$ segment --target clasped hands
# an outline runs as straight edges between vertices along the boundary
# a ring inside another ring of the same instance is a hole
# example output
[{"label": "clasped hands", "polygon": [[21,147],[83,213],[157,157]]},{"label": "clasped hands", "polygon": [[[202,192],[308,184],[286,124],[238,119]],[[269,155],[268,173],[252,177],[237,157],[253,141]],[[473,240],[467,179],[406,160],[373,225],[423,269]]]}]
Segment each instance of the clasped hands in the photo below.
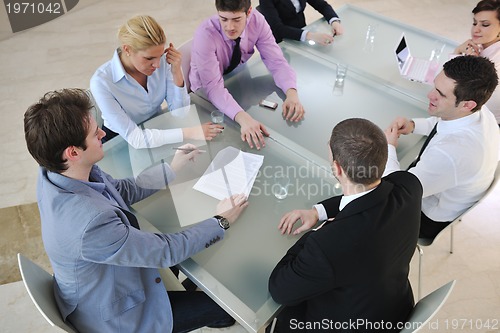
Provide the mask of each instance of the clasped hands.
[{"label": "clasped hands", "polygon": [[471,39],[469,39],[455,49],[455,53],[457,54],[464,55],[470,55],[479,56],[479,55],[483,49],[483,45],[474,43]]},{"label": "clasped hands", "polygon": [[307,40],[311,40],[321,45],[328,45],[334,42],[334,36],[339,36],[343,34],[344,32],[343,26],[341,25],[340,21],[336,20],[338,21],[333,21],[331,25],[332,32],[331,34],[318,32],[313,32],[309,31],[307,34],[306,38]]},{"label": "clasped hands", "polygon": [[415,127],[415,123],[411,120],[405,119],[407,118],[398,117],[390,124],[388,128],[384,131],[387,139],[388,143],[396,147],[398,146],[398,139],[401,134],[406,135],[412,133]]}]

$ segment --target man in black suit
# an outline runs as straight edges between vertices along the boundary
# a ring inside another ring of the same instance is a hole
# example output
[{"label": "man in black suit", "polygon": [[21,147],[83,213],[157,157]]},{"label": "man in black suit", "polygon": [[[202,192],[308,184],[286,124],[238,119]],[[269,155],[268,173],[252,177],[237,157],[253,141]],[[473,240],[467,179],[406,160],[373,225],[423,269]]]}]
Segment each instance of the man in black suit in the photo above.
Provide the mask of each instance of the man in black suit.
[{"label": "man in black suit", "polygon": [[414,305],[413,293],[408,278],[409,264],[415,250],[418,237],[422,192],[422,187],[418,179],[410,173],[399,171],[381,179],[388,155],[386,138],[382,130],[368,120],[362,119],[347,119],[338,124],[331,133],[329,157],[333,174],[342,186],[344,195],[330,198],[308,210],[296,210],[284,215],[279,226],[282,232],[290,234],[295,223],[300,220],[303,224],[292,234],[297,234],[316,225],[317,221],[327,221],[301,237],[276,266],[270,277],[269,290],[274,300],[286,306],[278,316],[276,332],[307,331],[377,332],[399,331]]},{"label": "man in black suit", "polygon": [[[265,17],[271,28],[277,42],[281,42],[283,38],[303,41],[310,40],[323,45],[329,44],[333,42],[333,36],[343,34],[343,29],[339,17],[331,6],[324,0],[260,0],[259,5],[257,8]],[[320,13],[324,16],[325,20],[332,26],[332,34],[317,32],[312,32],[301,28],[306,25],[304,12],[307,2]]]}]

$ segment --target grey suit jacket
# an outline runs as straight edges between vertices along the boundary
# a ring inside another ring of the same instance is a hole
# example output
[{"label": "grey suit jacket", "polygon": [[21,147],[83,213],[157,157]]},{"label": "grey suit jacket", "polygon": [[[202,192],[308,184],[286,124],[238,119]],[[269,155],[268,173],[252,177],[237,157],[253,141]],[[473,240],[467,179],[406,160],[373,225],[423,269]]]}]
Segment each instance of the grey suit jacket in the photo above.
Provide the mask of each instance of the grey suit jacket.
[{"label": "grey suit jacket", "polygon": [[[54,271],[55,281],[55,296],[63,318],[70,321],[80,332],[172,332],[172,312],[168,296],[156,268],[175,265],[223,238],[224,233],[215,219],[209,219],[181,232],[173,234],[157,234],[142,232],[131,225],[122,209],[154,193],[154,190],[142,189],[131,179],[115,180],[95,166],[91,172],[92,185],[40,168],[37,193],[42,225],[42,238]],[[102,192],[108,192],[116,202],[105,197]]]}]

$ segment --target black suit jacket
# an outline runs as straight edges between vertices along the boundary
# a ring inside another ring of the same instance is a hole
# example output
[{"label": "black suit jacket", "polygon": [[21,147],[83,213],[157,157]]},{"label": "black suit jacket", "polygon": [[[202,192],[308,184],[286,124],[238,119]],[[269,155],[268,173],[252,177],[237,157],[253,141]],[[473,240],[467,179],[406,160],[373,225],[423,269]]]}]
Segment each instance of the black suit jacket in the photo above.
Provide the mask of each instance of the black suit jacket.
[{"label": "black suit jacket", "polygon": [[320,13],[322,14],[327,21],[334,17],[338,17],[333,8],[324,0],[300,0],[301,10],[298,14],[293,4],[290,0],[260,0],[258,9],[265,17],[271,28],[277,42],[281,42],[283,38],[287,38],[299,41],[302,33],[302,28],[306,25],[304,11],[307,2]]},{"label": "black suit jacket", "polygon": [[[388,322],[395,323],[404,322],[414,305],[413,293],[408,278],[409,264],[415,250],[418,237],[422,194],[422,187],[419,181],[413,174],[401,171],[393,173],[383,179],[380,185],[371,192],[349,203],[343,210],[339,212],[340,195],[322,202],[330,218],[335,217],[332,222],[327,222],[320,230],[307,232],[287,253],[272,272],[269,283],[269,290],[274,300],[286,306],[278,318],[280,329],[290,327],[288,320],[294,318],[299,321],[318,322],[329,321],[341,323],[362,319],[373,323]],[[360,332],[370,332],[366,327],[358,327]],[[350,327],[345,332],[358,332]]]}]

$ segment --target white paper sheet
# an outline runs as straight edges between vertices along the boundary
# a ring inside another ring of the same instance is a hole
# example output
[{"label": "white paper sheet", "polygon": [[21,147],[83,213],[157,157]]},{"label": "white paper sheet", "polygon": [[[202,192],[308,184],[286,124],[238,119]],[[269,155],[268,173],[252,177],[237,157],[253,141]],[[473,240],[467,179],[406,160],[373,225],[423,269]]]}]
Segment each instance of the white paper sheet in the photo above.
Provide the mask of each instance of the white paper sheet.
[{"label": "white paper sheet", "polygon": [[264,156],[244,152],[233,147],[226,147],[217,154],[203,175],[193,187],[194,189],[220,200],[230,197],[231,195],[244,193],[247,197],[249,195],[259,170],[263,163]]}]

